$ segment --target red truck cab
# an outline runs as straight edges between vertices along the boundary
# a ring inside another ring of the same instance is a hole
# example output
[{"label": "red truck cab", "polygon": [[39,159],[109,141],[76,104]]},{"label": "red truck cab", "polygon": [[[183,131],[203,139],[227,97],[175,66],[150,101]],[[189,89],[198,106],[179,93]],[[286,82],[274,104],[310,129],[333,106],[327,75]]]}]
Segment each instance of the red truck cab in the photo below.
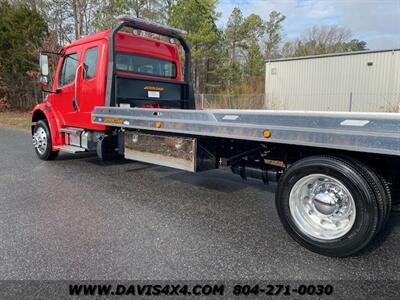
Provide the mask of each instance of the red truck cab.
[{"label": "red truck cab", "polygon": [[[121,17],[121,24],[116,28],[107,30],[81,38],[64,47],[58,56],[58,60],[51,88],[48,92],[43,102],[33,109],[32,122],[33,142],[38,156],[43,159],[50,159],[56,156],[59,150],[74,152],[93,150],[95,142],[81,139],[95,139],[105,135],[110,128],[92,123],[91,114],[95,106],[144,107],[171,108],[194,108],[194,99],[189,76],[184,80],[180,58],[179,48],[176,44],[135,34],[120,31],[123,27],[142,28],[154,33],[167,33],[168,37],[180,39],[176,34],[168,34],[173,28],[163,27],[144,21],[125,17]],[[45,55],[44,63],[48,73],[48,60]],[[46,85],[48,74],[42,75],[43,81]],[[185,42],[183,48],[188,48]],[[43,63],[43,54],[40,61]],[[44,127],[39,129],[34,127]]]}]

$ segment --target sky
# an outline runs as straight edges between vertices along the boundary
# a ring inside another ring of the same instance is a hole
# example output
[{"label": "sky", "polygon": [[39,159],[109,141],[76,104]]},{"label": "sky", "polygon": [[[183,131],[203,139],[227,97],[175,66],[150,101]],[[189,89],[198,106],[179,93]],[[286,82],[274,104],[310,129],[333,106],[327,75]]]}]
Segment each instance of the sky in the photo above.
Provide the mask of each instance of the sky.
[{"label": "sky", "polygon": [[352,31],[354,38],[361,39],[367,42],[367,47],[372,50],[381,49],[389,49],[400,48],[400,0],[219,0],[217,9],[222,15],[217,25],[225,26],[230,14],[235,7],[239,7],[245,16],[254,13],[260,15],[265,21],[268,17],[269,13],[273,10],[280,12],[286,16],[283,26],[285,40],[291,40],[300,36],[308,29],[315,25],[335,25],[344,26],[348,28]]}]

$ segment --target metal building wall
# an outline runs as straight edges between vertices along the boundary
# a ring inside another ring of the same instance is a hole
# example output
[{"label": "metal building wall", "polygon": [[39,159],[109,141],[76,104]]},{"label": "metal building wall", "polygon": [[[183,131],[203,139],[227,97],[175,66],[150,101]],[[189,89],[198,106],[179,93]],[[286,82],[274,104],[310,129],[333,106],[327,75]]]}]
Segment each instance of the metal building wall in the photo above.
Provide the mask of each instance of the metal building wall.
[{"label": "metal building wall", "polygon": [[333,55],[270,61],[266,65],[265,109],[288,110],[340,111],[377,112],[400,112],[400,50],[374,52],[370,51],[359,54]]}]

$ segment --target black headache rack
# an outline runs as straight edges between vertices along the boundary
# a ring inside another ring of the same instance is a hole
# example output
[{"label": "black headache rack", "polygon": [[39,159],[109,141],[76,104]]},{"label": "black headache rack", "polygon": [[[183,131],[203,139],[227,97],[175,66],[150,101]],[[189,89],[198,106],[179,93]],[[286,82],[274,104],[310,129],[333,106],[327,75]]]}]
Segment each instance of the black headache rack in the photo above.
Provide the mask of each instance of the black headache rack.
[{"label": "black headache rack", "polygon": [[[121,23],[112,30],[109,41],[109,54],[105,106],[114,107],[126,105],[139,107],[143,107],[156,104],[162,107],[186,109],[195,109],[195,102],[191,74],[191,53],[190,48],[184,37],[185,32],[181,30],[129,16],[119,16],[117,18]],[[140,30],[164,36],[178,40],[185,52],[184,80],[183,82],[142,77],[140,75],[126,76],[118,75],[116,69],[115,60],[116,62],[115,40],[116,34],[125,27]]]}]

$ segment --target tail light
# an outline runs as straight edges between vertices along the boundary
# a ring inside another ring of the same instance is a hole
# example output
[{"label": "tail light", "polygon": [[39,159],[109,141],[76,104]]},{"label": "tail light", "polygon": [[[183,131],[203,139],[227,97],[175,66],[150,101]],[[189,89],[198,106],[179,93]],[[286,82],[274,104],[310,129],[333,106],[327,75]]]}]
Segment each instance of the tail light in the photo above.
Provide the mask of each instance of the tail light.
[{"label": "tail light", "polygon": [[158,104],[146,104],[142,107],[147,108],[149,108],[166,109],[170,107],[163,105],[156,103]]}]

